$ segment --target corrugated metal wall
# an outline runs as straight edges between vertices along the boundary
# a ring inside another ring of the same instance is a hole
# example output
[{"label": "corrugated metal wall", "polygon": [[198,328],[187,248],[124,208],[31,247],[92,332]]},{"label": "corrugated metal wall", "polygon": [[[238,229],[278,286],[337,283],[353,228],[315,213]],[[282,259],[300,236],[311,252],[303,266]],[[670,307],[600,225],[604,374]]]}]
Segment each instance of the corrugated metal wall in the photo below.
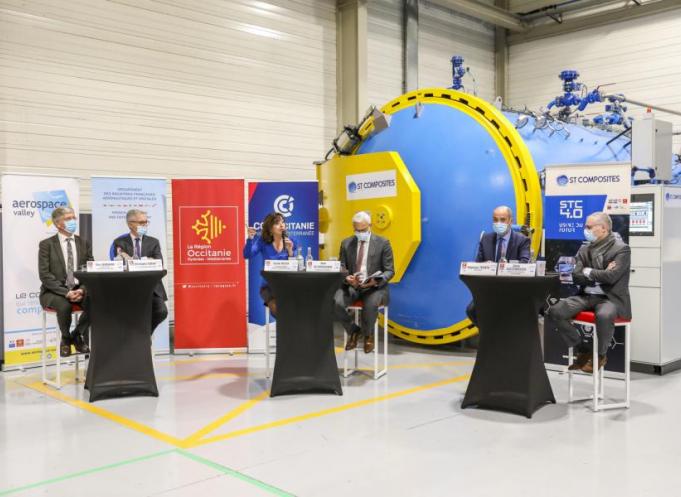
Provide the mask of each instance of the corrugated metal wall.
[{"label": "corrugated metal wall", "polygon": [[[448,87],[452,84],[450,59],[454,54],[463,55],[477,82],[477,94],[483,98],[491,100],[495,97],[494,84],[494,30],[492,26],[424,0],[419,3],[419,46],[418,57],[419,87]],[[368,4],[368,75],[367,90],[369,103],[381,105],[403,93],[403,77],[402,0],[370,0]],[[472,85],[471,76],[466,76],[465,83]]]},{"label": "corrugated metal wall", "polygon": [[[581,74],[580,80],[588,85],[590,89],[598,85],[615,84],[606,87],[608,92],[622,93],[633,99],[681,111],[681,10],[634,20],[511,46],[510,51],[509,88],[509,104],[513,106],[525,106],[537,110],[563,92],[558,75],[562,69],[577,69]],[[676,131],[681,131],[681,118],[661,113],[656,113],[659,118],[674,122]],[[587,115],[592,116],[604,110],[602,103],[587,107]],[[630,115],[637,117],[645,111],[641,108],[630,106]],[[675,138],[675,153],[681,146],[681,135]]]},{"label": "corrugated metal wall", "polygon": [[0,164],[3,172],[61,174],[81,177],[82,210],[90,210],[90,175],[119,175],[181,177],[244,177],[248,179],[315,179],[312,161],[322,157],[336,131],[336,33],[335,0],[269,0],[265,3],[241,0],[0,0]]}]

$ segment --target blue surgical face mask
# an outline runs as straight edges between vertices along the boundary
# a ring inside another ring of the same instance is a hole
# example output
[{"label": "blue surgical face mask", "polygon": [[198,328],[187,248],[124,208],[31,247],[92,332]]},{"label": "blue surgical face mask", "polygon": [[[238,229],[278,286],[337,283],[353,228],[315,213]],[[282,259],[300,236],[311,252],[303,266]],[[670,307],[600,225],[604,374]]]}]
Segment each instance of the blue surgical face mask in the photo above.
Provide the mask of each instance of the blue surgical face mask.
[{"label": "blue surgical face mask", "polygon": [[495,223],[493,223],[493,228],[494,232],[498,235],[503,235],[507,232],[509,224],[498,222]]},{"label": "blue surgical face mask", "polygon": [[140,236],[145,236],[147,233],[147,226],[138,226],[137,229],[137,234]]},{"label": "blue surgical face mask", "polygon": [[355,234],[359,242],[365,242],[369,241],[370,236],[370,232],[369,231],[363,232],[356,231]]},{"label": "blue surgical face mask", "polygon": [[67,231],[72,234],[76,232],[77,230],[77,222],[75,219],[71,219],[64,222],[64,229]]},{"label": "blue surgical face mask", "polygon": [[586,228],[584,230],[584,235],[585,239],[589,242],[591,242],[595,241],[597,237],[593,233],[592,231]]}]

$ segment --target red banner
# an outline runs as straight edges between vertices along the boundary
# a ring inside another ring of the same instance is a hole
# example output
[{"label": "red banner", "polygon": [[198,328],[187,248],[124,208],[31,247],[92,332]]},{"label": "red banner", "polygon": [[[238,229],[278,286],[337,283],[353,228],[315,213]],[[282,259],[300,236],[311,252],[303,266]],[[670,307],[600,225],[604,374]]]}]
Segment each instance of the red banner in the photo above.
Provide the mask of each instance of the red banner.
[{"label": "red banner", "polygon": [[246,284],[245,265],[242,254],[242,242],[245,238],[244,197],[244,181],[240,180],[172,180],[174,258],[175,322],[174,344],[176,349],[240,348],[247,346],[246,317]]}]

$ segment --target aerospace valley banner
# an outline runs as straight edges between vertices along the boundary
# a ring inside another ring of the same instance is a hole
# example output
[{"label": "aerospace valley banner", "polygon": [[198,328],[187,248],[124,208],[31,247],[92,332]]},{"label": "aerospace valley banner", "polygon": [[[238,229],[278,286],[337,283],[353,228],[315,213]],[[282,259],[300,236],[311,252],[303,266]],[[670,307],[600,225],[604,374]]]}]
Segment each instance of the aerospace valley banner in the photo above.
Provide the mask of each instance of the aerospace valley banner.
[{"label": "aerospace valley banner", "polygon": [[[40,361],[42,344],[42,310],[39,301],[38,246],[40,241],[56,234],[51,218],[52,211],[58,207],[72,207],[79,215],[79,187],[77,178],[18,175],[2,175],[3,270],[4,352],[5,367],[10,368]],[[48,355],[53,358],[59,333],[55,333],[57,320],[52,314],[48,318]]]},{"label": "aerospace valley banner", "polygon": [[[129,233],[126,220],[127,210],[136,209],[146,212],[149,222],[148,235],[159,240],[164,261],[164,267],[168,266],[166,246],[166,213],[167,179],[160,178],[91,177],[92,195],[92,220],[93,254],[96,261],[114,259],[113,240],[122,235]],[[153,336],[153,350],[160,353],[169,351],[169,324],[167,319],[158,325]],[[167,289],[167,278],[164,278],[163,283]],[[169,310],[171,302],[167,302]]]},{"label": "aerospace valley banner", "polygon": [[[303,257],[307,256],[307,248],[311,247],[313,258],[318,259],[319,246],[318,227],[318,184],[315,180],[304,182],[249,182],[248,224],[257,229],[260,236],[262,222],[267,215],[274,212],[280,213],[284,218],[287,228],[288,236],[295,240],[296,244],[303,249]],[[265,321],[265,314],[264,307],[259,291],[263,261],[261,255],[248,261],[249,266],[248,273],[249,290],[248,294],[249,324],[263,325]]]},{"label": "aerospace valley banner", "polygon": [[[631,167],[629,163],[623,164],[607,164],[581,165],[553,165],[546,168],[545,185],[545,247],[547,270],[552,270],[567,257],[574,257],[584,241],[584,225],[588,216],[594,212],[601,211],[608,213],[613,220],[613,232],[618,233],[628,244],[629,230],[631,183]],[[567,349],[556,332],[548,332],[554,328],[548,317],[545,321],[544,348],[545,361],[550,368],[555,364],[559,369],[567,365]],[[616,329],[615,336],[608,354],[607,374],[624,372],[624,339],[621,329]],[[575,293],[579,289],[572,285],[561,285],[561,296],[565,297]]]},{"label": "aerospace valley banner", "polygon": [[246,285],[245,265],[242,254],[242,244],[245,237],[245,225],[244,204],[245,193],[243,180],[197,179],[172,180],[174,260],[175,321],[174,345],[176,349],[200,350],[246,348]]}]

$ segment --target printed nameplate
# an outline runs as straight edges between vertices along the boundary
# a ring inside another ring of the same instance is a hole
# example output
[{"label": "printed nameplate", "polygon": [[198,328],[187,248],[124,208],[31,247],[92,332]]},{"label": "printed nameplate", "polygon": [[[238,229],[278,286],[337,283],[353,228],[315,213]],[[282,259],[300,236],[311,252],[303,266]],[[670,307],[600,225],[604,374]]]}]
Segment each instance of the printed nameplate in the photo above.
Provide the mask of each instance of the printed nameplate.
[{"label": "printed nameplate", "polygon": [[497,273],[497,263],[491,262],[461,262],[460,271],[460,275],[470,275],[495,276]]},{"label": "printed nameplate", "polygon": [[88,261],[86,267],[88,272],[123,272],[124,268],[123,261],[119,260],[112,261]]},{"label": "printed nameplate", "polygon": [[128,262],[128,270],[132,272],[133,271],[163,271],[163,265],[162,260],[158,259],[129,259]]},{"label": "printed nameplate", "polygon": [[306,266],[306,270],[309,272],[340,272],[341,268],[341,264],[340,261],[322,261],[308,260]]},{"label": "printed nameplate", "polygon": [[536,276],[545,276],[546,270],[546,261],[536,261]]},{"label": "printed nameplate", "polygon": [[536,263],[518,263],[503,262],[499,263],[498,276],[520,276],[531,277],[535,276],[536,270]]},{"label": "printed nameplate", "polygon": [[264,271],[272,271],[274,272],[279,271],[283,272],[288,271],[298,271],[298,260],[265,260],[264,267]]}]

